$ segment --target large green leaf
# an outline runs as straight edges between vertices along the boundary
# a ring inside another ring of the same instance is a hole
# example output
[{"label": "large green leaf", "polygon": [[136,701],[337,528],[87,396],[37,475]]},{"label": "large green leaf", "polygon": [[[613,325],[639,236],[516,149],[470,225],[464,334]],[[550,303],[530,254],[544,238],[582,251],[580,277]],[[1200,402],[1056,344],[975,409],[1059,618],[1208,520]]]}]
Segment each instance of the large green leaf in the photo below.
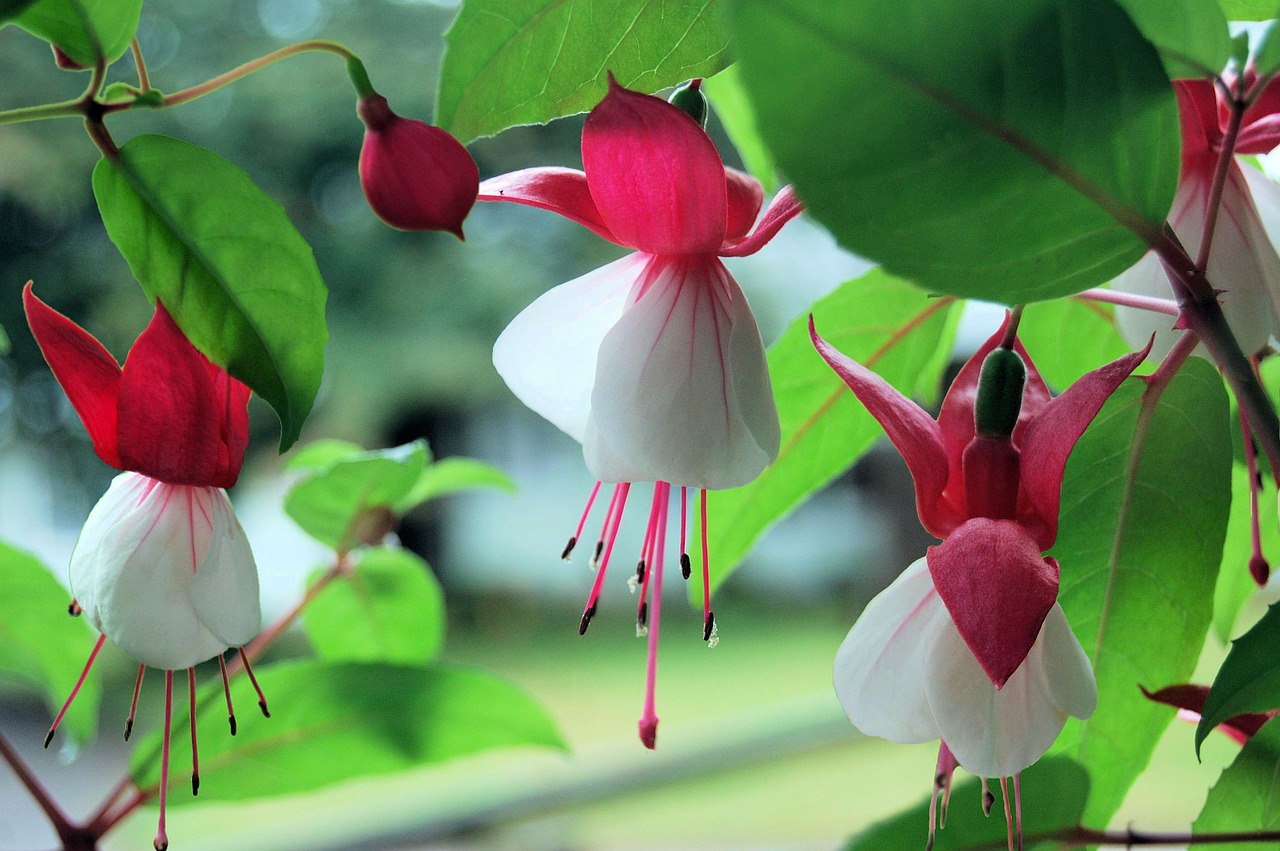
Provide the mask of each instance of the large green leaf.
[{"label": "large green leaf", "polygon": [[403,513],[426,501],[461,491],[485,487],[491,487],[513,493],[517,486],[505,472],[489,464],[471,458],[451,457],[439,460],[427,466],[409,493],[396,504],[395,508],[399,513]]},{"label": "large green leaf", "polygon": [[[1220,570],[1214,595],[1214,632],[1224,644],[1231,638],[1236,619],[1243,605],[1259,589],[1248,568],[1253,551],[1252,540],[1252,515],[1250,503],[1248,470],[1243,463],[1236,463],[1233,468],[1232,481],[1233,500]],[[1277,516],[1277,501],[1275,487],[1266,484],[1264,477],[1264,486],[1259,495],[1259,529],[1261,536],[1263,553],[1270,553],[1273,558],[1280,555],[1280,527],[1269,519]]]},{"label": "large green leaf", "polygon": [[0,26],[9,22],[35,3],[35,0],[0,0]]},{"label": "large green leaf", "polygon": [[349,661],[385,662],[410,665],[425,665],[437,656],[444,642],[445,616],[443,591],[427,563],[410,551],[380,547],[365,551],[352,571],[335,579],[313,598],[306,608],[303,621],[308,638],[319,657],[330,662]]},{"label": "large green leaf", "polygon": [[704,82],[703,90],[740,156],[747,171],[759,180],[766,191],[773,192],[777,187],[776,167],[772,156],[760,135],[754,110],[742,82],[738,66],[732,65]]},{"label": "large green leaf", "polygon": [[1116,0],[1129,14],[1140,31],[1159,51],[1169,78],[1208,78],[1220,73],[1225,67],[1231,52],[1231,41],[1227,26],[1227,20],[1216,0]]},{"label": "large green leaf", "polygon": [[1084,820],[1091,825],[1106,824],[1143,768],[1169,719],[1168,711],[1144,697],[1138,686],[1154,689],[1189,680],[1203,644],[1212,614],[1212,596],[1230,509],[1231,437],[1227,397],[1217,372],[1204,360],[1192,358],[1157,398],[1142,379],[1130,378],[1113,396],[1078,443],[1068,463],[1063,487],[1059,540],[1051,552],[1061,563],[1060,602],[1094,667],[1100,700],[1090,721],[1071,720],[1056,747],[1081,762],[1091,774],[1092,789]]},{"label": "large green leaf", "polygon": [[409,495],[426,469],[427,451],[424,441],[417,441],[395,448],[356,453],[342,457],[295,485],[286,496],[284,509],[310,536],[335,549],[347,550],[361,542],[359,523],[371,508],[391,511]]},{"label": "large green leaf", "polygon": [[143,135],[129,141],[115,158],[102,158],[93,172],[93,188],[106,229],[150,298],[162,300],[181,328],[198,348],[272,405],[282,422],[281,452],[294,444],[311,409],[323,371],[323,351],[327,336],[324,309],[327,292],[308,244],[289,221],[282,208],[253,183],[245,173],[213,152],[165,136]]},{"label": "large green leaf", "polygon": [[[1090,786],[1089,775],[1076,763],[1064,757],[1039,761],[1021,774],[1021,787],[1023,792],[1024,834],[1028,848],[1036,847],[1035,837],[1069,830],[1079,824]],[[933,849],[937,851],[977,851],[1003,848],[1006,836],[1006,821],[995,812],[985,818],[981,804],[981,783],[975,778],[957,779],[951,797],[945,828],[937,832]],[[928,823],[928,800],[911,809],[872,827],[851,841],[845,851],[886,851],[890,849],[915,849],[923,847]],[[1001,809],[1000,790],[993,782],[992,792],[997,796],[996,810]]]},{"label": "large green leaf", "polygon": [[1237,21],[1257,21],[1280,18],[1280,4],[1273,0],[1217,0],[1228,20]]},{"label": "large green leaf", "polygon": [[[1197,834],[1280,830],[1280,724],[1268,723],[1248,742],[1232,764],[1224,770],[1211,790],[1199,815],[1193,825],[1193,833]],[[1257,842],[1215,843],[1211,847],[1217,851],[1255,851],[1266,846]]]},{"label": "large green leaf", "polygon": [[[760,534],[856,461],[883,432],[840,379],[815,352],[809,337],[807,315],[797,318],[769,349],[768,360],[781,423],[781,447],[777,459],[752,483],[739,489],[708,493],[709,535],[713,590],[736,568]],[[940,374],[950,352],[952,301],[931,299],[908,284],[877,269],[849,282],[812,306],[817,331],[839,350],[876,371],[905,393],[936,394]],[[689,590],[694,599],[702,599],[701,573],[696,570]],[[693,536],[697,552],[701,552],[697,534]]]},{"label": "large green leaf", "polygon": [[[35,688],[52,714],[59,709],[75,684],[93,647],[94,637],[81,618],[70,618],[66,612],[70,597],[40,562],[28,554],[0,542],[0,677],[14,677]],[[96,730],[100,688],[96,677],[89,677],[63,720],[62,728],[82,742],[92,738]]]},{"label": "large green leaf", "polygon": [[1019,335],[1044,380],[1054,389],[1061,391],[1088,372],[1130,351],[1115,329],[1112,309],[1106,305],[1072,299],[1060,299],[1027,305],[1019,326]]},{"label": "large green leaf", "polygon": [[1203,706],[1201,719],[1196,732],[1196,750],[1217,725],[1238,714],[1269,711],[1280,707],[1280,655],[1276,651],[1280,644],[1280,608],[1273,604],[1260,621],[1244,635],[1232,642],[1231,648],[1218,673]]},{"label": "large green leaf", "polygon": [[[345,779],[404,770],[498,748],[525,746],[564,748],[564,743],[544,707],[520,688],[488,673],[459,666],[424,667],[313,661],[275,664],[254,671],[271,705],[270,719],[255,711],[238,713],[238,735],[226,735],[226,710],[219,680],[205,687],[196,722],[205,733],[200,742],[200,798],[178,793],[167,799],[170,806],[217,800],[240,800],[313,790]],[[134,755],[130,773],[141,788],[153,788],[160,782],[160,731],[155,732]],[[176,718],[171,736],[171,785],[182,787],[191,771],[190,736],[185,718]],[[236,706],[252,707],[257,698],[243,676],[232,687]]]},{"label": "large green leaf", "polygon": [[437,123],[464,141],[497,133],[514,125],[541,123],[592,108],[606,93],[608,71],[624,86],[648,92],[716,72],[726,65],[727,34],[721,23],[723,0],[675,3],[664,0],[465,0],[447,34],[436,109]]},{"label": "large green leaf", "polygon": [[[86,67],[94,66],[101,56],[108,64],[119,58],[128,48],[137,30],[142,0],[38,0],[19,15],[14,22],[21,28],[61,49],[71,59]],[[25,4],[9,0],[0,11],[0,22]]]},{"label": "large green leaf", "polygon": [[1156,52],[1113,0],[972,0],[862,0],[853,6],[821,0],[746,0],[731,7],[736,50],[764,137],[811,213],[830,228],[844,246],[931,290],[1013,303],[1052,298],[1104,282],[1134,263],[1156,238],[1171,204],[1179,171],[1179,128],[1175,99]]}]

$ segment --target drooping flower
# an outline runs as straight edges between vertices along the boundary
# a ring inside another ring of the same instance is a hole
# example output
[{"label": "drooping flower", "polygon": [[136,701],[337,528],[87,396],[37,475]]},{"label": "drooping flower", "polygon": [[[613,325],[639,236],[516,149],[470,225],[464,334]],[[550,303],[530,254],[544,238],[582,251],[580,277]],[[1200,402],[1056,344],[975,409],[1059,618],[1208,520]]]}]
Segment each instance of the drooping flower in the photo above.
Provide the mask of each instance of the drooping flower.
[{"label": "drooping flower", "polygon": [[386,98],[371,92],[359,100],[357,110],[366,127],[359,164],[361,185],[372,209],[387,224],[402,230],[444,230],[463,240],[462,224],[476,200],[479,180],[478,168],[464,146],[444,129],[416,120],[403,118],[389,108]]},{"label": "drooping flower", "polygon": [[[1143,695],[1150,700],[1177,708],[1180,719],[1196,724],[1200,722],[1202,711],[1210,690],[1209,686],[1194,684],[1178,684],[1164,687],[1153,693],[1140,686]],[[1239,714],[1229,718],[1216,728],[1238,744],[1243,745],[1274,717],[1280,713],[1280,708],[1264,712]]]},{"label": "drooping flower", "polygon": [[1087,375],[1053,399],[1020,343],[1003,346],[1003,327],[965,364],[948,391],[937,421],[875,374],[836,351],[817,334],[811,318],[811,338],[817,350],[878,421],[905,460],[914,480],[918,513],[926,530],[941,540],[868,604],[837,653],[833,678],[837,695],[849,719],[863,732],[906,744],[937,739],[960,766],[983,777],[1015,777],[1047,751],[1069,716],[1089,718],[1096,704],[1096,685],[1090,665],[1057,602],[1058,562],[1041,554],[1055,543],[1063,471],[1072,447],[1109,396],[1143,359],[1146,351],[1130,354]]},{"label": "drooping flower", "polygon": [[[224,491],[237,480],[247,443],[249,389],[197,352],[159,301],[153,319],[133,346],[122,369],[94,337],[37,298],[28,283],[23,302],[33,335],[89,434],[99,458],[122,472],[90,513],[72,555],[69,572],[74,613],[82,612],[101,634],[77,684],[48,732],[46,748],[107,638],[140,664],[125,736],[129,737],[146,666],[165,670],[166,694],[157,850],[166,847],[165,809],[174,670],[186,669],[192,710],[193,795],[199,786],[194,703],[194,666],[217,656],[226,686],[225,650],[244,646],[257,632],[260,624],[257,570],[250,547]],[[234,736],[235,722],[227,689],[229,722]],[[267,714],[266,702],[259,691],[260,709]]]},{"label": "drooping flower", "polygon": [[[1268,177],[1234,157],[1229,161],[1207,263],[1206,277],[1220,292],[1223,312],[1245,354],[1257,353],[1280,326],[1280,259],[1272,238],[1280,233],[1280,188]],[[1223,92],[1211,79],[1174,80],[1173,84],[1179,107],[1182,146],[1179,182],[1168,221],[1191,258],[1198,257],[1204,238],[1215,173],[1223,149],[1231,108]],[[1267,153],[1280,143],[1280,86],[1273,80],[1244,114],[1234,151],[1242,155]],[[1117,327],[1132,347],[1141,347],[1155,333],[1154,356],[1161,357],[1170,350],[1175,334],[1172,321],[1166,316],[1135,308],[1116,307]],[[1169,298],[1170,284],[1155,253],[1148,252],[1139,262],[1111,282],[1111,288],[1129,293]],[[1255,81],[1250,72],[1243,78],[1246,88]],[[1235,79],[1227,78],[1226,87],[1234,87]]]},{"label": "drooping flower", "polygon": [[[653,503],[633,587],[641,589],[636,623],[649,637],[648,686],[639,735],[649,748],[654,744],[657,723],[653,695],[666,521],[672,487],[681,493],[681,567],[687,579],[691,568],[686,552],[687,489],[702,489],[703,572],[706,583],[706,490],[737,487],[753,480],[777,455],[780,431],[761,340],[745,296],[719,258],[753,254],[802,209],[790,189],[782,190],[752,233],[764,196],[759,182],[725,166],[702,126],[681,108],[620,86],[610,77],[609,93],[585,120],[582,144],[584,172],[566,168],[533,168],[489,179],[480,186],[480,200],[513,202],[555,211],[634,253],[543,294],[511,322],[494,346],[494,364],[520,401],[582,443],[587,466],[598,480],[564,557],[577,543],[602,482],[616,483],[593,559],[600,567],[579,628],[584,633],[593,615],[632,482],[655,482]],[[716,629],[707,594],[704,598],[704,638],[714,643]]]}]

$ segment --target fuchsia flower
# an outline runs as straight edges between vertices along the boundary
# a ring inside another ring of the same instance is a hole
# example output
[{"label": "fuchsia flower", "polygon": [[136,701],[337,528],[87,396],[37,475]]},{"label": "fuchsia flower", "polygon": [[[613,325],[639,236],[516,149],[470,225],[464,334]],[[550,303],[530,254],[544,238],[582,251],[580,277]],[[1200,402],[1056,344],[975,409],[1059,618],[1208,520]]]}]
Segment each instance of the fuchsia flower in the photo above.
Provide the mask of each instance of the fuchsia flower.
[{"label": "fuchsia flower", "polygon": [[[1210,690],[1209,686],[1194,684],[1169,685],[1153,693],[1140,686],[1142,693],[1150,700],[1177,708],[1180,719],[1196,724],[1200,722],[1203,708]],[[1280,708],[1264,712],[1240,714],[1230,717],[1216,728],[1238,744],[1243,745],[1269,721],[1280,713]]]},{"label": "fuchsia flower", "polygon": [[[918,513],[924,528],[942,540],[869,603],[837,653],[833,678],[837,695],[849,719],[863,732],[904,743],[941,739],[948,759],[939,759],[939,778],[957,764],[982,777],[1014,777],[1046,752],[1070,716],[1089,718],[1097,702],[1093,672],[1057,601],[1059,570],[1056,560],[1041,555],[1056,539],[1060,493],[1065,464],[1073,446],[1109,396],[1143,359],[1146,351],[1131,354],[1088,374],[1053,399],[1019,342],[1012,351],[997,349],[1005,332],[1003,327],[964,365],[946,396],[937,421],[875,374],[836,351],[818,335],[811,320],[811,337],[816,349],[878,421],[905,460],[914,480]],[[980,374],[996,398],[1005,391],[1004,425],[996,429],[978,422]],[[1013,382],[983,368],[989,355],[1020,361],[1026,368]]]},{"label": "fuchsia flower", "polygon": [[[1270,222],[1272,234],[1280,233],[1280,187],[1255,168],[1244,166],[1235,158],[1229,163],[1207,265],[1207,280],[1223,291],[1221,307],[1245,354],[1257,353],[1280,326],[1280,259],[1264,222]],[[1203,242],[1212,186],[1231,112],[1221,90],[1210,79],[1174,80],[1179,109],[1182,141],[1181,173],[1168,221],[1191,257],[1196,258]],[[1245,113],[1234,151],[1238,154],[1263,154],[1280,145],[1280,84],[1273,80]],[[1115,310],[1118,328],[1132,347],[1142,346],[1156,333],[1155,355],[1162,356],[1170,350],[1173,338],[1170,318],[1144,310],[1120,307]],[[1113,289],[1135,294],[1168,298],[1171,288],[1155,252],[1150,252],[1111,283]],[[1245,75],[1246,85],[1253,84],[1253,73]]]},{"label": "fuchsia flower", "polygon": [[366,128],[359,164],[361,184],[371,208],[387,224],[402,230],[444,230],[463,240],[462,224],[476,200],[479,178],[477,166],[463,145],[443,129],[399,116],[389,108],[386,98],[375,93],[361,98],[356,109]]},{"label": "fuchsia flower", "polygon": [[[583,444],[585,463],[599,481],[616,483],[596,552],[600,568],[579,628],[584,632],[596,610],[599,593],[632,481],[655,481],[654,498],[635,583],[641,587],[637,628],[649,636],[648,688],[639,734],[648,747],[654,744],[657,721],[653,700],[664,541],[671,487],[681,490],[681,564],[687,578],[690,569],[685,550],[687,488],[701,488],[704,543],[706,490],[746,485],[774,459],[779,447],[779,426],[760,335],[743,293],[719,257],[753,254],[802,209],[789,189],[780,193],[752,233],[764,194],[757,180],[725,166],[698,120],[663,100],[623,88],[611,78],[608,95],[586,118],[582,143],[584,169],[532,168],[487,180],[480,186],[480,200],[514,202],[554,211],[636,252],[547,292],[516,317],[495,343],[493,363],[520,400]],[[704,639],[715,640],[715,621],[704,596]],[[576,543],[600,486],[598,482],[564,557]],[[650,582],[654,585],[651,618],[648,607]]]},{"label": "fuchsia flower", "polygon": [[[192,702],[193,795],[199,784],[196,748],[194,666],[217,656],[226,686],[225,649],[243,646],[259,631],[258,572],[250,548],[223,489],[236,482],[248,440],[248,388],[209,361],[190,344],[159,301],[154,317],[132,347],[123,369],[91,335],[38,299],[27,284],[23,300],[29,324],[41,350],[87,430],[101,460],[123,471],[90,513],[71,557],[70,581],[75,600],[72,611],[82,611],[101,635],[79,680],[48,733],[46,748],[107,637],[140,664],[125,734],[128,739],[146,665],[165,670],[166,696],[157,850],[166,847],[165,810],[174,670],[187,668],[189,698]],[[236,726],[228,689],[226,693],[232,735]],[[266,702],[259,691],[260,707],[267,714]]]}]

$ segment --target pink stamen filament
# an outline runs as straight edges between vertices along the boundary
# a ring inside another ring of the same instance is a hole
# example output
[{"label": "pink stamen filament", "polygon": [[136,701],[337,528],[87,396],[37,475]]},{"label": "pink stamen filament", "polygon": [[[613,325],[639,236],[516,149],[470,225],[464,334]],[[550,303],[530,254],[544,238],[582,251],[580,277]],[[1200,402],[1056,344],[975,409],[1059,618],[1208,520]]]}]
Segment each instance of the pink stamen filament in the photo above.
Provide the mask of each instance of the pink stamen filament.
[{"label": "pink stamen filament", "polygon": [[263,716],[269,718],[270,714],[265,697],[253,673],[247,656],[242,646],[238,651],[246,673],[258,697],[258,703]]},{"label": "pink stamen filament", "polygon": [[197,796],[199,791],[199,767],[197,737],[195,673],[194,668],[188,668],[188,687],[189,709],[193,768],[191,781],[193,796]]},{"label": "pink stamen filament", "polygon": [[615,484],[601,529],[600,535],[597,540],[589,566],[594,570],[599,568],[610,528],[614,528],[616,533],[616,514],[618,510],[620,486]]},{"label": "pink stamen filament", "polygon": [[680,562],[683,579],[688,580],[691,574],[691,563],[687,551],[687,520],[688,516],[687,495],[687,486],[681,486],[681,513],[680,536]]},{"label": "pink stamen filament", "polygon": [[1014,840],[1014,825],[1010,810],[1010,800],[1007,783],[1007,778],[1001,776],[1000,781],[1000,785],[1002,792],[1004,812],[1006,822],[1008,851],[1015,851]]},{"label": "pink stamen filament", "polygon": [[707,491],[703,488],[700,493],[700,511],[702,555],[702,574],[704,589],[704,628],[703,641],[710,641],[715,627],[714,616],[710,606],[709,554],[708,543]]},{"label": "pink stamen filament", "polygon": [[649,521],[655,526],[655,540],[652,564],[649,570],[653,577],[654,588],[649,629],[646,674],[645,699],[641,718],[638,725],[641,741],[649,749],[655,749],[658,720],[655,703],[657,663],[661,601],[663,559],[670,493],[670,484],[665,482],[655,482],[654,512]]},{"label": "pink stamen filament", "polygon": [[236,720],[229,685],[228,674],[224,658],[219,652],[218,659],[221,674],[228,714],[228,718],[231,736],[235,736],[237,731]]},{"label": "pink stamen filament", "polygon": [[82,686],[100,651],[105,641],[105,635],[100,635],[92,650],[82,671],[70,694],[53,722],[44,740],[44,747],[48,748],[53,739],[57,729]]},{"label": "pink stamen filament", "polygon": [[1017,851],[1022,851],[1023,847],[1023,829],[1020,782],[1020,772],[1013,775],[1013,779],[1015,806],[1015,819],[1016,841]]},{"label": "pink stamen filament", "polygon": [[660,490],[655,486],[642,549],[638,579],[641,583],[637,612],[637,636],[647,635],[647,623],[649,590],[653,569],[655,544]]},{"label": "pink stamen filament", "polygon": [[173,679],[173,673],[170,669],[165,672],[166,683],[162,749],[161,779],[159,789],[159,816],[157,830],[153,845],[156,851],[165,851],[168,847],[168,841],[166,831],[166,811],[170,749]]},{"label": "pink stamen filament", "polygon": [[573,536],[571,536],[562,553],[561,558],[566,561],[570,560],[571,554],[577,543],[581,539],[582,533],[601,486],[601,482],[597,481],[592,489]]},{"label": "pink stamen filament", "polygon": [[126,724],[124,736],[125,741],[129,740],[135,719],[137,706],[145,672],[145,665],[140,664],[136,680],[130,709]]},{"label": "pink stamen filament", "polygon": [[606,541],[604,553],[579,626],[579,635],[585,634],[596,609],[609,562],[616,540],[631,483],[619,483],[615,487],[602,532],[602,540]]}]

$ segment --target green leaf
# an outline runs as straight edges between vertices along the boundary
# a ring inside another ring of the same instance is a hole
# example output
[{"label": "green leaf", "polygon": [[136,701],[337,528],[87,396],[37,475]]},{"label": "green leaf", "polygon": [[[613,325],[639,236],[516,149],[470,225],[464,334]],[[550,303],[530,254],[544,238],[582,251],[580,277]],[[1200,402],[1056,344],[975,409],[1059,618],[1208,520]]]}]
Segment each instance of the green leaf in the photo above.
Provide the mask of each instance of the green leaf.
[{"label": "green leaf", "polygon": [[731,7],[735,47],[765,140],[811,213],[828,226],[843,246],[930,290],[1013,303],[1063,296],[1108,280],[1137,261],[1158,236],[1176,189],[1180,158],[1176,101],[1157,54],[1112,0],[973,0],[861,0],[854,15],[845,5],[824,0],[745,0]]},{"label": "green leaf", "polygon": [[1268,76],[1280,71],[1280,34],[1277,30],[1277,22],[1267,25],[1254,57],[1254,68],[1259,76]]},{"label": "green leaf", "polygon": [[336,439],[321,439],[309,443],[293,452],[283,465],[285,469],[291,471],[305,471],[326,469],[341,459],[364,452],[365,448],[353,442]]},{"label": "green leaf", "polygon": [[1235,21],[1257,21],[1280,18],[1280,5],[1274,0],[1218,0],[1219,4],[1228,20]]},{"label": "green leaf", "polygon": [[286,496],[284,506],[286,512],[308,534],[334,549],[346,550],[360,543],[358,523],[370,509],[381,508],[391,510],[405,499],[419,480],[427,463],[427,449],[424,441],[417,441],[395,448],[363,452],[343,457],[295,485]]},{"label": "green leaf", "polygon": [[[94,635],[82,618],[71,618],[67,613],[70,597],[39,560],[27,553],[0,542],[0,677],[14,678],[34,688],[42,697],[52,717],[62,706],[81,673],[93,647]],[[81,742],[89,741],[96,732],[100,687],[96,676],[86,679],[60,727]]]},{"label": "green leaf", "polygon": [[747,171],[759,180],[767,192],[774,192],[778,186],[775,163],[772,156],[760,135],[754,111],[746,91],[743,87],[737,65],[732,65],[715,75],[705,80],[702,88],[740,156]]},{"label": "green leaf", "polygon": [[281,452],[294,444],[311,409],[323,371],[323,351],[327,336],[324,314],[326,290],[308,244],[294,228],[279,205],[259,189],[245,173],[213,152],[165,136],[143,135],[128,141],[116,159],[102,159],[93,171],[93,188],[106,229],[151,300],[160,299],[195,346],[270,403],[282,422]]},{"label": "green leaf", "polygon": [[[1237,463],[1233,466],[1232,481],[1233,499],[1221,565],[1214,595],[1214,632],[1223,643],[1229,642],[1236,619],[1243,605],[1258,589],[1248,568],[1252,553],[1252,524],[1248,472],[1244,464]],[[1265,486],[1259,494],[1259,514],[1263,553],[1280,554],[1280,527],[1268,520],[1278,513],[1275,487]]]},{"label": "green leaf", "polygon": [[18,9],[28,6],[13,22],[31,34],[56,46],[80,65],[92,67],[102,58],[108,63],[114,62],[127,50],[137,30],[142,0],[38,0],[33,4],[9,1],[0,10],[0,22]]},{"label": "green leaf", "polygon": [[1125,9],[1143,35],[1155,46],[1163,61],[1166,72],[1170,78],[1206,78],[1215,76],[1226,67],[1232,48],[1225,15],[1215,0],[1116,0]]},{"label": "green leaf", "polygon": [[33,4],[36,0],[0,0],[0,26],[9,22],[20,14]]},{"label": "green leaf", "polygon": [[[204,733],[200,740],[200,797],[175,793],[168,798],[169,807],[212,801],[242,800],[308,791],[351,778],[395,772],[500,748],[531,746],[563,749],[565,745],[544,707],[517,686],[484,672],[458,666],[421,667],[312,661],[267,665],[254,671],[272,709],[269,719],[255,711],[238,713],[238,735],[227,736],[221,680],[209,683],[203,691],[196,723]],[[160,780],[160,731],[156,731],[134,755],[130,771],[139,788],[153,789]],[[176,719],[172,731],[170,782],[177,789],[187,783],[191,768],[188,722]],[[256,698],[245,677],[237,677],[232,690],[236,706],[252,708]]]},{"label": "green leaf", "polygon": [[[808,332],[808,316],[797,318],[769,349],[768,361],[781,423],[781,447],[777,459],[753,483],[739,489],[708,492],[709,538],[713,590],[737,567],[761,533],[854,463],[883,433],[841,380],[814,351]],[[938,380],[950,352],[952,301],[929,298],[906,283],[875,268],[861,278],[848,282],[812,306],[817,331],[841,352],[875,370],[904,393],[936,393]],[[702,599],[701,571],[694,571],[689,584],[691,599]],[[689,551],[694,563],[700,562],[700,539],[693,535],[696,550]]]},{"label": "green leaf", "polygon": [[[1204,805],[1192,828],[1194,834],[1270,830],[1280,829],[1280,724],[1268,723],[1246,743],[1232,764],[1225,769],[1209,793]],[[1264,846],[1256,842],[1213,844],[1214,851],[1253,851]]]},{"label": "green leaf", "polygon": [[[1068,758],[1043,759],[1021,773],[1021,786],[1024,796],[1024,836],[1028,839],[1027,848],[1035,848],[1033,836],[1071,829],[1079,824],[1090,786],[1090,778],[1081,766]],[[968,778],[953,785],[945,828],[936,833],[933,851],[976,851],[1003,848],[1006,837],[1006,822],[996,813],[984,818],[981,802],[981,782],[975,778]],[[872,827],[851,841],[845,851],[885,851],[889,849],[914,849],[923,847],[928,832],[928,799],[911,809]],[[992,792],[998,797],[994,810],[1001,809],[999,785],[992,783]]]},{"label": "green leaf", "polygon": [[1084,821],[1089,825],[1107,824],[1147,761],[1170,717],[1168,711],[1143,697],[1139,685],[1152,690],[1190,680],[1212,616],[1212,596],[1230,509],[1231,429],[1227,396],[1215,368],[1200,358],[1191,358],[1156,400],[1143,379],[1129,378],[1113,396],[1075,447],[1067,465],[1063,487],[1059,539],[1051,553],[1061,566],[1060,602],[1095,670],[1100,698],[1090,721],[1071,720],[1055,748],[1078,760],[1089,772],[1093,785]]},{"label": "green leaf", "polygon": [[1234,640],[1205,701],[1196,734],[1197,753],[1202,742],[1216,726],[1235,715],[1253,712],[1262,712],[1280,708],[1280,658],[1275,651],[1280,642],[1280,608],[1273,604],[1258,623],[1244,635]]},{"label": "green leaf", "polygon": [[1027,305],[1019,325],[1018,333],[1041,375],[1051,388],[1061,391],[1086,373],[1127,353],[1129,349],[1116,331],[1111,306],[1072,299],[1060,299]]},{"label": "green leaf", "polygon": [[[365,552],[352,571],[333,580],[307,605],[303,622],[307,635],[318,656],[325,661],[382,662],[410,665],[424,665],[435,659],[443,645],[446,624],[443,591],[427,563],[410,551],[378,547]],[[311,578],[313,586],[321,572]]]},{"label": "green leaf", "polygon": [[453,457],[440,460],[426,467],[411,491],[394,506],[397,513],[403,513],[426,501],[459,491],[487,487],[499,488],[513,494],[518,488],[505,472],[491,465],[469,458]]},{"label": "green leaf", "polygon": [[696,3],[671,3],[664,0],[465,0],[447,34],[437,102],[437,123],[463,141],[495,134],[511,126],[537,123],[588,110],[605,96],[608,71],[623,85],[649,93],[694,77],[707,77],[726,66],[727,36],[721,21],[723,0],[706,0]]}]

